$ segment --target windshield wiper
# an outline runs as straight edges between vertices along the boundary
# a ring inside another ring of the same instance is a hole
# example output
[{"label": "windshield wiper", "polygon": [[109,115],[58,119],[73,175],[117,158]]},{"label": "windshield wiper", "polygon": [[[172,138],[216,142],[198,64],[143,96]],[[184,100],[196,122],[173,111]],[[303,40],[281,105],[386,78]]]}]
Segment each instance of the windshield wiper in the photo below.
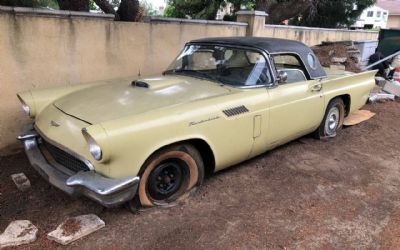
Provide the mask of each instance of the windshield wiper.
[{"label": "windshield wiper", "polygon": [[193,74],[190,74],[191,73],[197,74],[202,76],[202,78],[206,78],[207,79],[212,80],[219,83],[219,84],[224,85],[224,82],[223,82],[216,76],[211,75],[206,73],[202,71],[195,70],[183,69],[174,69],[172,70],[168,70],[163,72],[164,76],[166,74],[183,73],[189,73],[189,74],[186,75],[190,75],[193,76]]}]

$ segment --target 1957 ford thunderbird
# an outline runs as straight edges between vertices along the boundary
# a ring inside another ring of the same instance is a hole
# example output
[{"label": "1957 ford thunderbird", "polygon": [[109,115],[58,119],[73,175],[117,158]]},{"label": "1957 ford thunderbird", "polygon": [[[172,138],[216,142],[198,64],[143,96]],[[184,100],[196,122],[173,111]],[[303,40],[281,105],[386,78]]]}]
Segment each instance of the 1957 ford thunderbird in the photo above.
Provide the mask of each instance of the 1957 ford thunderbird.
[{"label": "1957 ford thunderbird", "polygon": [[160,76],[138,79],[130,78],[96,82],[17,93],[24,110],[34,121],[34,127],[18,137],[24,144],[27,155],[33,167],[53,185],[71,195],[84,195],[107,207],[127,203],[133,210],[138,203],[144,206],[161,206],[170,205],[189,194],[202,183],[205,175],[231,166],[299,137],[313,133],[319,138],[334,137],[341,128],[345,117],[365,104],[374,85],[374,71],[355,74],[347,72],[326,72],[310,48],[300,42],[280,39],[248,37],[231,37],[202,39],[188,42],[166,71]]}]

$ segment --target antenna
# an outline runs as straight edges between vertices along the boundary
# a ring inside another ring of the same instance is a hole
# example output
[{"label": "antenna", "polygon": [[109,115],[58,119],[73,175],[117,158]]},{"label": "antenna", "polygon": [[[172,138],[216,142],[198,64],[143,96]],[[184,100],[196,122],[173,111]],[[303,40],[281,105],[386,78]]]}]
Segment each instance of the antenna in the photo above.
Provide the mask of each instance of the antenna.
[{"label": "antenna", "polygon": [[139,67],[138,76],[139,77],[141,77],[141,74],[140,69]]}]

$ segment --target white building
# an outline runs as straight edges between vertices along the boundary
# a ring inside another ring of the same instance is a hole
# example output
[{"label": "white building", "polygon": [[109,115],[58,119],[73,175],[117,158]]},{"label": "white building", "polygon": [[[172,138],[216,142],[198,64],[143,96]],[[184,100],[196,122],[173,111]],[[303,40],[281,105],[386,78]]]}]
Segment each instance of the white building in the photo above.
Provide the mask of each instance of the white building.
[{"label": "white building", "polygon": [[386,28],[388,19],[389,11],[374,5],[364,10],[363,12],[357,21],[353,26],[352,24],[352,28],[363,29],[384,28]]}]

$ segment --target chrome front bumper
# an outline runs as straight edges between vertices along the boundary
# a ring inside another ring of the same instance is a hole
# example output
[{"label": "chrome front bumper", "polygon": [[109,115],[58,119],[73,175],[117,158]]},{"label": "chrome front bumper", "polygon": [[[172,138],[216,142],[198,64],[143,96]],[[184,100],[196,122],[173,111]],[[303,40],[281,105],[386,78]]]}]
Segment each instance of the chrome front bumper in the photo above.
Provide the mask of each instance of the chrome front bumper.
[{"label": "chrome front bumper", "polygon": [[31,130],[17,137],[17,139],[23,142],[27,156],[31,164],[50,184],[73,196],[83,195],[92,199],[104,206],[109,207],[116,206],[132,199],[135,195],[137,191],[139,183],[139,177],[133,176],[120,179],[113,179],[105,177],[93,171],[81,171],[71,176],[64,173],[48,163],[41,151],[38,144],[40,136],[35,130]]}]

